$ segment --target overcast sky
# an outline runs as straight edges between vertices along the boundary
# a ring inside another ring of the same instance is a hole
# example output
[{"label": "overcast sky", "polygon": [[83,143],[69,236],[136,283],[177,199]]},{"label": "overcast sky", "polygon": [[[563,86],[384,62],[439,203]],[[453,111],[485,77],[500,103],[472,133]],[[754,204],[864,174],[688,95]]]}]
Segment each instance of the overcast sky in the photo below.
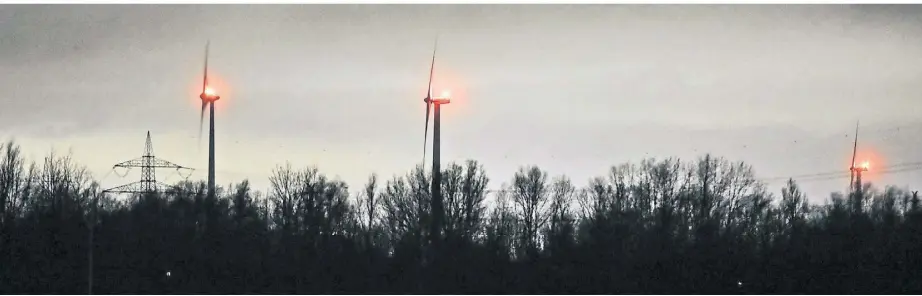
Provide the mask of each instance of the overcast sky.
[{"label": "overcast sky", "polygon": [[[107,173],[113,164],[142,155],[145,131],[152,133],[156,156],[198,169],[192,178],[204,180],[207,169],[207,142],[198,143],[198,111],[204,44],[211,39],[210,69],[222,98],[217,105],[217,183],[226,184],[249,177],[258,189],[266,189],[271,168],[288,160],[295,166],[317,165],[324,173],[344,179],[355,191],[373,171],[387,178],[405,173],[421,161],[426,79],[435,35],[439,35],[435,90],[451,89],[454,101],[443,108],[442,163],[473,158],[484,163],[494,189],[509,179],[520,165],[537,164],[553,175],[566,174],[581,186],[591,177],[605,174],[611,165],[653,157],[675,156],[691,160],[707,152],[752,164],[758,176],[767,178],[847,170],[856,119],[863,123],[859,152],[875,160],[874,167],[922,161],[922,10],[920,6],[778,5],[637,5],[1,5],[0,14],[0,139],[16,138],[30,157],[39,158],[53,149],[71,153],[109,187],[137,180],[138,169],[124,178]],[[875,182],[915,188],[922,187],[922,171],[869,176]],[[847,178],[803,183],[815,202],[845,188]],[[174,183],[182,178],[170,171],[160,171],[158,179]],[[781,182],[773,182],[770,188],[777,193]]]}]

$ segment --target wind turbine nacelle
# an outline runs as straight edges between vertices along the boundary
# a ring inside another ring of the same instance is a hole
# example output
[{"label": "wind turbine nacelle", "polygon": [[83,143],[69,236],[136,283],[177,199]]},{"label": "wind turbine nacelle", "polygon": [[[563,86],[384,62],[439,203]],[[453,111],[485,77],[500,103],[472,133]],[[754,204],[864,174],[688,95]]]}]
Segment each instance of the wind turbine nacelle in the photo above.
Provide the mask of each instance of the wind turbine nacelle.
[{"label": "wind turbine nacelle", "polygon": [[446,90],[442,92],[441,96],[434,98],[433,101],[436,104],[449,104],[451,95],[449,91],[447,90]]},{"label": "wind turbine nacelle", "polygon": [[220,99],[220,96],[212,94],[202,93],[200,96],[200,98],[204,101],[208,102],[212,102],[216,101]]},{"label": "wind turbine nacelle", "polygon": [[449,104],[450,102],[450,92],[446,91],[444,91],[440,97],[432,98],[431,99],[431,94],[424,99],[424,102],[428,103],[441,104],[439,105],[445,104]]}]

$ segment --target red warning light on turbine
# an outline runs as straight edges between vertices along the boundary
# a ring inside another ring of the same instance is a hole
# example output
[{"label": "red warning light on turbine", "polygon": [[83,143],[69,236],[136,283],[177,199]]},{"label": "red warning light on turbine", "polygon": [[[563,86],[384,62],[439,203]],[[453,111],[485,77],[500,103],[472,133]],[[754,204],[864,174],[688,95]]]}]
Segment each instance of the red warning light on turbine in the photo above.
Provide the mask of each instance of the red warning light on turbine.
[{"label": "red warning light on turbine", "polygon": [[204,93],[208,96],[215,96],[216,94],[216,93],[213,88],[207,87],[206,86]]},{"label": "red warning light on turbine", "polygon": [[440,98],[451,98],[451,94],[449,90],[444,90],[441,94]]},{"label": "red warning light on turbine", "polygon": [[870,169],[870,165],[869,161],[865,161],[861,164],[861,168],[866,171]]}]

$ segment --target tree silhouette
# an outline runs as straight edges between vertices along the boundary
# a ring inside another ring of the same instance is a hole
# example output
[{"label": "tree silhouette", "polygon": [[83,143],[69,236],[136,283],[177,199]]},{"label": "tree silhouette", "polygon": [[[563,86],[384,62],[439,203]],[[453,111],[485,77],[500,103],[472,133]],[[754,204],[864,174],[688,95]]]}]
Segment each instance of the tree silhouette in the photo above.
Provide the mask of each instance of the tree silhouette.
[{"label": "tree silhouette", "polygon": [[295,169],[289,163],[273,170],[268,193],[253,191],[248,180],[218,188],[216,196],[207,196],[204,182],[181,181],[168,191],[128,196],[105,195],[89,173],[69,156],[52,153],[38,162],[28,160],[12,140],[0,146],[0,283],[0,293],[81,293],[88,291],[101,294],[138,293],[192,294],[315,293],[452,293],[469,294],[530,293],[643,294],[697,293],[922,293],[922,210],[917,192],[895,187],[876,187],[866,182],[858,192],[832,193],[824,204],[812,204],[794,179],[789,180],[777,196],[770,194],[748,165],[709,155],[687,162],[675,158],[651,159],[612,166],[608,173],[578,185],[562,174],[551,178],[538,166],[521,167],[499,191],[488,191],[490,182],[482,165],[474,160],[444,166],[442,188],[445,204],[444,245],[439,253],[431,253],[427,240],[431,175],[421,167],[386,180],[372,174],[365,185],[352,194],[346,183],[331,179],[314,167]]}]

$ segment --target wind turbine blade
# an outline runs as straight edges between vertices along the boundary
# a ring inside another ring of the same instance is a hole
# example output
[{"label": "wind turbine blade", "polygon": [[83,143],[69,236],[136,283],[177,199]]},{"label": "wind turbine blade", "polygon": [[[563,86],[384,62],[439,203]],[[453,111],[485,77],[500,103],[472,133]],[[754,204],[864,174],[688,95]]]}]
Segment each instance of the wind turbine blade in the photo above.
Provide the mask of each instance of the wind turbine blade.
[{"label": "wind turbine blade", "polygon": [[[204,93],[207,87],[208,79],[207,80],[208,70],[208,58],[209,52],[210,40],[206,42],[204,65],[203,83],[202,88],[202,93]],[[204,106],[203,109],[204,111]]]},{"label": "wind turbine blade", "polygon": [[435,43],[434,45],[431,63],[430,70],[429,82],[428,83],[427,98],[431,98],[432,96],[432,83],[434,71],[434,64],[438,41],[438,37],[436,37]]},{"label": "wind turbine blade", "polygon": [[854,166],[856,159],[857,144],[858,138],[858,125],[856,122],[856,131],[854,141],[853,151],[852,166]]},{"label": "wind turbine blade", "polygon": [[431,105],[431,101],[427,101],[426,106],[426,116],[424,134],[424,152],[422,164],[423,164],[423,170],[425,170],[426,151],[428,135],[428,130]]},{"label": "wind turbine blade", "polygon": [[857,146],[858,136],[858,130],[860,122],[861,121],[857,122],[856,123],[856,131],[854,140],[853,153],[852,161],[850,166],[851,174],[849,186],[850,189],[853,186],[854,182],[854,170],[856,159]]},{"label": "wind turbine blade", "polygon": [[203,125],[204,113],[208,102],[203,100],[202,102],[200,116],[200,123],[198,139],[199,149],[201,144],[202,134]]},{"label": "wind turbine blade", "polygon": [[436,36],[433,51],[430,67],[430,72],[428,84],[427,95],[425,102],[426,102],[426,115],[424,133],[424,152],[422,164],[423,164],[423,171],[425,166],[426,152],[427,143],[428,137],[428,131],[430,112],[431,108],[432,90],[432,83],[434,72],[434,67],[435,57],[437,49],[438,40],[438,36]]},{"label": "wind turbine blade", "polygon": [[[207,74],[208,76],[208,60],[209,54],[210,40],[206,41],[204,62],[203,77],[202,94],[205,95],[207,89],[208,81]],[[200,116],[200,121],[199,132],[197,141],[197,145],[199,152],[201,148],[202,132],[203,127],[204,113],[208,103],[203,96]]]}]

